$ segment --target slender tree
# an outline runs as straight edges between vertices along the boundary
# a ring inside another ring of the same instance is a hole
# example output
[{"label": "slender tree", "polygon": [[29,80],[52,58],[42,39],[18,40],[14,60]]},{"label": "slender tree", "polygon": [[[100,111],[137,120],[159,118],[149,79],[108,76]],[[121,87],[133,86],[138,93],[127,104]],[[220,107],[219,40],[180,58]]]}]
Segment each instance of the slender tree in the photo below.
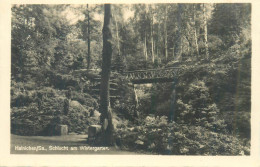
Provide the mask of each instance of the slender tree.
[{"label": "slender tree", "polygon": [[204,41],[205,49],[206,59],[210,58],[209,57],[208,44],[208,39],[206,38],[208,38],[207,23],[206,11],[206,7],[204,3],[203,5],[203,20],[204,24],[203,22],[204,26]]},{"label": "slender tree", "polygon": [[197,35],[196,20],[196,6],[197,5],[193,4],[193,19],[192,17],[193,24],[194,38],[195,45],[196,49],[197,59],[199,56],[199,52],[198,39]]},{"label": "slender tree", "polygon": [[101,81],[100,96],[100,112],[101,114],[100,121],[102,125],[102,140],[104,144],[111,145],[113,144],[113,133],[112,112],[110,107],[109,88],[110,73],[111,69],[112,49],[112,37],[110,24],[111,20],[111,5],[109,4],[105,4],[104,7],[105,8],[104,15],[103,36],[103,42],[102,63]]},{"label": "slender tree", "polygon": [[[83,40],[86,44],[85,43],[86,47],[84,54],[84,60],[86,60],[86,68],[89,69],[93,67],[95,68],[95,63],[97,59],[98,56],[95,55],[101,55],[102,50],[99,46],[100,46],[102,42],[101,28],[101,20],[98,20],[100,19],[94,17],[97,13],[99,14],[101,10],[101,6],[99,5],[92,5],[88,4],[83,6],[83,5],[79,7],[71,7],[73,12],[78,16],[75,16],[79,18],[83,16],[85,16],[83,20],[79,19],[76,24],[77,29],[73,30],[73,34],[70,35],[76,37],[76,33],[78,39]],[[99,49],[96,48],[98,44]]]},{"label": "slender tree", "polygon": [[152,61],[154,64],[155,59],[154,50],[154,36],[153,38],[154,34],[153,32],[154,26],[154,16],[152,6],[150,6],[150,10],[151,14],[150,18],[151,20],[150,27],[151,25],[150,29],[151,33],[151,51]]},{"label": "slender tree", "polygon": [[164,38],[165,42],[164,40],[165,48],[165,56],[167,62],[168,56],[168,50],[167,35],[167,13],[168,15],[167,10],[167,6],[165,6],[165,12],[164,27],[164,36],[165,34]]},{"label": "slender tree", "polygon": [[119,33],[118,22],[119,22],[117,18],[116,19],[117,15],[114,14],[112,17],[113,17],[115,25],[116,40],[117,45],[116,43],[118,54],[119,55],[121,55],[120,46],[120,40]]},{"label": "slender tree", "polygon": [[91,43],[90,38],[90,19],[89,10],[89,6],[87,3],[87,8],[88,12],[87,10],[88,14],[87,12],[88,22],[88,30],[87,28],[88,32],[87,30],[88,35],[87,36],[88,45],[88,49],[87,64],[87,69],[90,69],[91,56],[90,45],[90,41]]},{"label": "slender tree", "polygon": [[178,61],[181,60],[182,50],[182,15],[181,17],[182,11],[182,4],[178,4],[177,19],[177,33],[175,45],[174,50],[175,61],[176,60]]},{"label": "slender tree", "polygon": [[146,62],[148,59],[147,48],[147,44],[146,43],[147,37],[145,36],[147,36],[145,31],[144,44],[144,52]]}]

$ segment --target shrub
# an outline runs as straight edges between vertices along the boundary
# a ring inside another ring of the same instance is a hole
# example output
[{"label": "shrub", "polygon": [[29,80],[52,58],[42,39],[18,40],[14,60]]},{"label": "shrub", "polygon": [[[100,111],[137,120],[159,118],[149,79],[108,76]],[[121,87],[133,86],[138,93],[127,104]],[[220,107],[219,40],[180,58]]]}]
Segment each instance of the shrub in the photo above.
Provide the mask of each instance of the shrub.
[{"label": "shrub", "polygon": [[[66,124],[69,128],[69,132],[75,132],[79,133],[86,132],[88,125],[97,121],[94,119],[89,119],[90,111],[97,109],[98,105],[97,100],[93,98],[87,93],[81,93],[74,91],[72,93],[72,101],[75,100],[73,104],[70,105],[69,112],[66,119],[64,110],[65,91],[61,91],[50,87],[43,87],[38,90],[29,91],[27,90],[23,91],[18,91],[20,86],[17,84],[12,87],[17,91],[13,91],[12,100],[11,126],[12,133],[22,135],[50,135],[48,130],[54,126],[60,123]],[[57,121],[58,118],[61,121]]]},{"label": "shrub", "polygon": [[35,135],[43,135],[44,129],[47,128],[47,127],[53,118],[53,115],[47,115],[39,113],[36,106],[38,106],[34,103],[27,107],[22,107],[16,108],[18,107],[13,107],[11,113],[11,132],[12,134],[23,135],[30,135],[28,136]]},{"label": "shrub", "polygon": [[87,93],[81,93],[76,91],[72,91],[72,100],[75,100],[79,102],[83,105],[88,106],[86,107],[91,107],[98,108],[98,104],[97,99],[93,98],[92,96]]},{"label": "shrub", "polygon": [[171,123],[167,123],[167,117],[156,117],[148,116],[146,118],[141,126],[133,126],[133,124],[128,124],[126,128],[117,128],[115,135],[117,138],[117,143],[121,145],[122,147],[126,147],[131,149],[149,151],[153,153],[165,154],[182,155],[237,155],[244,154],[249,155],[250,151],[249,146],[246,146],[240,141],[236,138],[232,136],[220,133],[213,132],[201,126],[196,126],[183,124]]},{"label": "shrub", "polygon": [[58,73],[50,72],[49,72],[48,76],[50,85],[53,86],[58,89],[65,89],[69,87],[70,86],[79,88],[80,87],[76,78],[75,78],[71,75],[66,75]]},{"label": "shrub", "polygon": [[202,81],[195,81],[189,85],[189,87],[182,98],[184,100],[178,99],[176,103],[177,105],[177,117],[175,120],[180,123],[183,123],[191,125],[199,125],[214,131],[219,132],[226,132],[225,128],[226,126],[223,119],[222,121],[219,116],[219,110],[216,105],[217,104],[213,103],[210,97],[208,88],[206,87],[204,82]]},{"label": "shrub", "polygon": [[34,100],[34,98],[32,96],[25,92],[21,93],[19,93],[13,96],[12,95],[11,102],[11,106],[14,107],[19,107],[26,106],[33,102]]}]

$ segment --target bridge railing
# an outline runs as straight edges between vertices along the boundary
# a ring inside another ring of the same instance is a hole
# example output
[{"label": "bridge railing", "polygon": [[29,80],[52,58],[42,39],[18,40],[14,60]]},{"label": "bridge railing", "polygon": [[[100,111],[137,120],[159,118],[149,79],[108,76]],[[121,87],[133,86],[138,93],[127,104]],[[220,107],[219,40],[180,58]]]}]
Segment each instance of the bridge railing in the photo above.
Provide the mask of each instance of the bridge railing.
[{"label": "bridge railing", "polygon": [[157,69],[139,70],[133,71],[129,71],[125,72],[124,73],[127,79],[133,80],[150,79],[168,78],[172,78],[176,76],[180,72],[180,68],[174,67],[171,68]]},{"label": "bridge railing", "polygon": [[[167,81],[165,82],[173,81],[171,80],[178,76],[179,76],[180,72],[181,72],[181,68],[177,67],[172,67],[168,68],[154,69],[141,70],[129,71],[123,72],[123,75],[128,79],[132,81],[130,82],[137,83],[143,83],[160,82]],[[96,78],[101,78],[100,74],[100,70],[95,69],[93,70],[82,69],[74,72],[73,74],[76,75],[82,76],[95,79]]]}]

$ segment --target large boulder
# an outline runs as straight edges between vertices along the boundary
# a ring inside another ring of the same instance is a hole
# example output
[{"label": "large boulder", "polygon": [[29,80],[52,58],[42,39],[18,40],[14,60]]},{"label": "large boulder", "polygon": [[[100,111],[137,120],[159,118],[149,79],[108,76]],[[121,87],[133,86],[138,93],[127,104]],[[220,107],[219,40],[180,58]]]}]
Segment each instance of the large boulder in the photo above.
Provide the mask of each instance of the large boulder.
[{"label": "large boulder", "polygon": [[100,117],[101,114],[99,114],[101,113],[96,110],[92,110],[92,112],[90,114],[91,117]]},{"label": "large boulder", "polygon": [[90,117],[90,115],[89,111],[78,102],[79,101],[72,100],[70,103],[70,109],[68,110],[72,111],[71,110],[83,113],[84,115],[88,117],[89,115]]}]

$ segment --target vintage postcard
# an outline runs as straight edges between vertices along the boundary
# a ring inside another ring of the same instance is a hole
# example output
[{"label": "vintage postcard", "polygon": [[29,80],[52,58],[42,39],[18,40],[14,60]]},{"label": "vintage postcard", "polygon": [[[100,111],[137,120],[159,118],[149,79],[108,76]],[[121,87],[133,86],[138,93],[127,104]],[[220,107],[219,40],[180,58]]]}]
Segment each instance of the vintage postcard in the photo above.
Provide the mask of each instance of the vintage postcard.
[{"label": "vintage postcard", "polygon": [[140,1],[136,2],[106,1],[82,1],[8,1],[1,3],[1,70],[2,107],[1,134],[2,132],[0,166],[28,166],[144,166],[259,166],[260,155],[259,106],[257,102],[259,91],[258,66],[259,58],[257,58],[260,36],[259,30],[260,4],[256,1]]}]

